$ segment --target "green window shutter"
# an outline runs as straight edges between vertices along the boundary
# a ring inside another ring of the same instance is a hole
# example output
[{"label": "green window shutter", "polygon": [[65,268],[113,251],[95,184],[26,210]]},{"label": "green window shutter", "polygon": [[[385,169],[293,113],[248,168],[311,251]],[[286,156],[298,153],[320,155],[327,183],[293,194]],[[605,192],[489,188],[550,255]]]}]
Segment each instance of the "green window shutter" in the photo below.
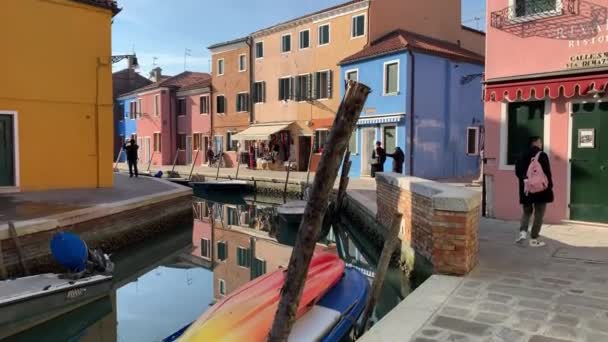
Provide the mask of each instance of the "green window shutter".
[{"label": "green window shutter", "polygon": [[530,137],[537,136],[543,138],[544,132],[544,123],[545,101],[534,101],[532,102],[515,103],[509,104],[508,111],[508,136],[507,165],[514,165],[518,160],[522,158],[529,148],[528,143]]},{"label": "green window shutter", "polygon": [[227,259],[227,244],[224,242],[218,242],[218,259],[222,261]]},{"label": "green window shutter", "polygon": [[332,72],[331,70],[327,72],[327,79],[328,77],[327,84],[327,98],[332,98],[333,82],[333,70]]}]

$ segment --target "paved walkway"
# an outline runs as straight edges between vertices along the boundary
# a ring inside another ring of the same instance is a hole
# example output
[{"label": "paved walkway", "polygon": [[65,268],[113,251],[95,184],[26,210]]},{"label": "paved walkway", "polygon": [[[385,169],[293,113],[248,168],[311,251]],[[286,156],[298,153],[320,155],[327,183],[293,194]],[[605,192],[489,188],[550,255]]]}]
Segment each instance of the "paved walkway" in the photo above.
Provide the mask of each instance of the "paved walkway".
[{"label": "paved walkway", "polygon": [[448,298],[417,333],[414,342],[438,341],[515,341],[546,342],[576,341],[603,342],[608,341],[608,229],[583,226],[544,226],[542,235],[547,244],[545,248],[532,248],[514,244],[517,223],[492,220],[482,220],[480,231],[480,261],[478,267],[458,285]]},{"label": "paved walkway", "polygon": [[118,202],[174,190],[176,185],[147,177],[131,178],[123,174],[114,174],[114,188],[90,189],[58,190],[9,194],[0,194],[0,226],[10,221],[16,221],[29,220],[59,214],[109,203]]}]

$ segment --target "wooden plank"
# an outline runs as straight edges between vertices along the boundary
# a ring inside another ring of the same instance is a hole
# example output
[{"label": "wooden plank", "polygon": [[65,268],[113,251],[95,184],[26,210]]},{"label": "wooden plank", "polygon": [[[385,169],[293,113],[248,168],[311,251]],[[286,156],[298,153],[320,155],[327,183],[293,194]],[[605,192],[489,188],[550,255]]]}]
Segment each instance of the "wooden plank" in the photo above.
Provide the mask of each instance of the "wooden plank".
[{"label": "wooden plank", "polygon": [[2,242],[0,239],[0,275],[1,279],[6,279],[8,278],[8,274],[4,260],[2,246]]},{"label": "wooden plank", "polygon": [[29,275],[30,273],[25,260],[23,251],[22,250],[18,236],[13,222],[9,221],[8,223],[9,227],[9,233],[15,245],[18,257],[19,262],[21,266],[22,270],[25,275]]}]

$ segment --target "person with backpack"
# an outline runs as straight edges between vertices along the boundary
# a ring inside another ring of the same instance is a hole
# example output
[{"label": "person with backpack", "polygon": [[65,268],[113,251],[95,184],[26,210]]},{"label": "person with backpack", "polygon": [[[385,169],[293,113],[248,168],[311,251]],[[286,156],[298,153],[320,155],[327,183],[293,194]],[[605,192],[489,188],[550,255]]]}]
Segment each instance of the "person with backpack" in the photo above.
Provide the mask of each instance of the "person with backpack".
[{"label": "person with backpack", "polygon": [[530,240],[529,245],[532,247],[542,247],[546,244],[538,239],[541,229],[547,204],[554,202],[553,184],[549,159],[547,154],[542,149],[543,145],[541,137],[531,137],[529,145],[529,150],[516,165],[516,175],[519,181],[519,196],[523,211],[520,228],[519,236],[515,242],[522,243],[527,239],[528,235],[529,224],[532,214],[534,214],[534,218],[530,235]]}]

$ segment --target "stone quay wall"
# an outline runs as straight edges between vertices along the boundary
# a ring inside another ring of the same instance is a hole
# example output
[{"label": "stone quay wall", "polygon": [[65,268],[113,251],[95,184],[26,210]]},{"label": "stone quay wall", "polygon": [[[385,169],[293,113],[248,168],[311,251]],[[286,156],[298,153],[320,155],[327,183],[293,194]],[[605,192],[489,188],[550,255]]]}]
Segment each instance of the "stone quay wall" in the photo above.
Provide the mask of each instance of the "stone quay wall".
[{"label": "stone quay wall", "polygon": [[402,255],[409,255],[407,262],[412,269],[414,261],[418,264],[421,260],[410,260],[421,258],[424,263],[431,265],[433,274],[464,275],[468,273],[476,266],[478,258],[478,233],[481,197],[478,193],[467,189],[439,183],[419,178],[405,176],[393,173],[381,173],[376,175],[377,189],[377,220],[385,227],[390,226],[394,214],[399,211],[403,216],[399,237],[402,242]]}]

